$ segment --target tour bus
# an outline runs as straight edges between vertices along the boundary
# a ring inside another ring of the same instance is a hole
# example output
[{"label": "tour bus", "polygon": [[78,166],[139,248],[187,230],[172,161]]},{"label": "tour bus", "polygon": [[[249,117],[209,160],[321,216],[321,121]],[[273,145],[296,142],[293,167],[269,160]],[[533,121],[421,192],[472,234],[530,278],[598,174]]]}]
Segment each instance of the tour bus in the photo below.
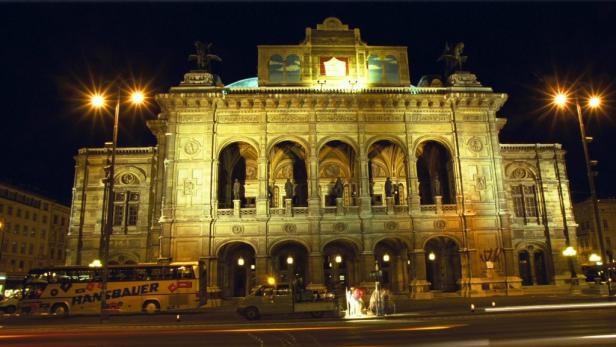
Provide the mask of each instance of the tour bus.
[{"label": "tour bus", "polygon": [[[207,286],[205,269],[201,262],[185,263],[147,264],[109,266],[106,296],[106,311],[110,313],[126,313],[143,312],[150,313],[197,308],[206,303]],[[102,268],[82,266],[65,266],[33,269],[24,279],[22,299],[19,306],[22,313],[54,314],[60,316],[71,314],[93,314],[100,313],[101,306]]]}]

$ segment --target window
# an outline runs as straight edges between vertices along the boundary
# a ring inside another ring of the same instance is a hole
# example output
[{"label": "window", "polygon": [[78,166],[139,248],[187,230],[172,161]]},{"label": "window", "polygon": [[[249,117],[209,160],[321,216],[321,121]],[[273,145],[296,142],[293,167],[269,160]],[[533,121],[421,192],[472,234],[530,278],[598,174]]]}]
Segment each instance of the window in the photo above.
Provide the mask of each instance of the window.
[{"label": "window", "polygon": [[30,232],[30,237],[36,237],[36,232],[35,228],[32,228]]},{"label": "window", "polygon": [[33,244],[29,244],[28,254],[31,255],[33,255],[34,251],[34,246]]},{"label": "window", "polygon": [[113,226],[136,226],[138,222],[138,218],[140,195],[138,192],[132,192],[129,191],[125,192],[116,192],[114,196]]},{"label": "window", "polygon": [[11,251],[13,254],[17,254],[18,247],[17,242],[13,241],[11,247]]},{"label": "window", "polygon": [[38,222],[38,215],[37,213],[33,213],[32,218],[32,220],[36,222],[37,220]]},{"label": "window", "polygon": [[59,216],[55,215],[53,217],[53,224],[56,225],[58,224],[58,217]]},{"label": "window", "polygon": [[535,185],[519,185],[517,186],[512,186],[512,197],[514,208],[514,213],[516,217],[523,218],[525,219],[525,223],[527,223],[529,218],[533,218],[538,223],[538,213],[536,193],[536,189]]},{"label": "window", "polygon": [[14,228],[15,235],[16,234],[18,234],[20,230],[20,225],[18,224],[16,224]]},{"label": "window", "polygon": [[20,254],[25,254],[26,252],[26,244],[27,243],[23,242],[21,244],[20,250]]},{"label": "window", "polygon": [[398,60],[392,55],[388,55],[384,57],[380,57],[375,55],[370,55],[368,58],[368,81],[371,83],[399,83],[400,79],[399,72],[399,67]]},{"label": "window", "polygon": [[13,208],[12,206],[8,206],[7,209],[7,213],[8,215],[12,215],[13,213]]},{"label": "window", "polygon": [[24,213],[24,217],[25,219],[29,219],[30,217],[30,212],[26,210]]},{"label": "window", "polygon": [[271,56],[269,62],[269,82],[281,83],[285,82],[296,83],[300,82],[301,78],[301,64],[299,56],[294,54],[289,55],[284,60],[282,56],[276,54]]},{"label": "window", "polygon": [[46,237],[46,231],[47,230],[43,229],[41,231],[41,238],[45,239]]},{"label": "window", "polygon": [[16,216],[19,217],[23,216],[22,215],[22,212],[20,208],[17,208],[16,212]]},{"label": "window", "polygon": [[27,236],[28,234],[28,226],[26,225],[24,225],[22,229],[22,235]]},{"label": "window", "polygon": [[24,267],[24,261],[22,260],[20,261],[19,262],[19,269],[23,269]]},{"label": "window", "polygon": [[113,225],[116,226],[120,226],[123,224],[124,212],[124,207],[125,206],[116,204],[114,207],[113,214]]},{"label": "window", "polygon": [[42,220],[43,223],[47,223],[47,216],[45,215],[43,215]]}]

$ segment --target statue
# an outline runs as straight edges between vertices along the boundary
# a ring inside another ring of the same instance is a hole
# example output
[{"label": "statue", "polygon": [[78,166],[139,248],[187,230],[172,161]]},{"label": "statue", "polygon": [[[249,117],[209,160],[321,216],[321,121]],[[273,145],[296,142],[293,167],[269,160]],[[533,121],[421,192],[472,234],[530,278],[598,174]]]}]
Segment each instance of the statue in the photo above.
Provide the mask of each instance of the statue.
[{"label": "statue", "polygon": [[342,198],[344,187],[342,182],[340,178],[337,178],[333,188],[333,195],[337,198]]},{"label": "statue", "polygon": [[190,54],[188,58],[189,61],[195,60],[197,64],[197,68],[206,72],[212,73],[211,68],[211,62],[214,61],[222,62],[222,59],[218,56],[209,52],[213,44],[211,43],[207,44],[207,45],[200,41],[196,41],[195,44],[196,54]]},{"label": "statue", "polygon": [[392,197],[393,195],[393,185],[390,177],[387,177],[385,184],[385,193],[386,197]]},{"label": "statue", "polygon": [[241,185],[238,179],[236,178],[233,184],[233,198],[234,200],[238,200],[240,199]]},{"label": "statue", "polygon": [[286,199],[292,199],[294,195],[294,184],[289,180],[291,179],[287,178],[287,182],[285,184],[285,189]]},{"label": "statue", "polygon": [[436,176],[435,175],[433,182],[434,197],[435,196],[441,196],[441,184],[439,178]]},{"label": "statue", "polygon": [[445,48],[442,54],[437,61],[444,61],[446,69],[446,76],[450,72],[455,69],[460,70],[462,69],[462,64],[466,62],[467,56],[462,55],[464,48],[464,42],[460,42],[451,50],[448,43],[446,43]]}]

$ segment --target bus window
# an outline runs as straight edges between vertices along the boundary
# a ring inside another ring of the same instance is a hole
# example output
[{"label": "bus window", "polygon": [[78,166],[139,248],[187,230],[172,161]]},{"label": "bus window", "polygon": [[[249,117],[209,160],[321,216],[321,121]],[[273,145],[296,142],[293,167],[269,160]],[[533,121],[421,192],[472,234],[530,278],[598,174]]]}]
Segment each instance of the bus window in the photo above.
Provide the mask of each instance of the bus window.
[{"label": "bus window", "polygon": [[192,266],[181,266],[177,269],[176,275],[177,275],[176,279],[195,279],[195,275]]},{"label": "bus window", "polygon": [[149,267],[151,268],[147,268],[147,280],[161,280],[163,279],[163,275],[162,268],[158,267]]}]

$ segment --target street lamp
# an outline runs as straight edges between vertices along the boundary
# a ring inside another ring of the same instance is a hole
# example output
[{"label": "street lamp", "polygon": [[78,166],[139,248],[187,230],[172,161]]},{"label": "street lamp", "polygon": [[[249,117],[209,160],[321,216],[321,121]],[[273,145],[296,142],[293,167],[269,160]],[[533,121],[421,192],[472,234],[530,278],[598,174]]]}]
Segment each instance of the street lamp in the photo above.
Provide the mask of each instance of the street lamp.
[{"label": "street lamp", "polygon": [[[107,175],[105,180],[107,201],[104,225],[101,235],[100,251],[102,267],[101,292],[101,308],[100,315],[101,321],[107,320],[108,316],[106,310],[106,296],[108,276],[108,265],[110,237],[112,233],[113,223],[113,214],[114,200],[113,196],[114,188],[114,178],[116,151],[118,139],[118,134],[120,107],[122,100],[121,88],[118,86],[115,109],[114,118],[113,136],[111,148],[111,156],[109,165],[107,168]],[[95,93],[90,96],[90,106],[94,109],[100,110],[105,109],[107,98],[103,93]],[[130,92],[130,102],[137,106],[142,105],[145,101],[145,94],[140,90],[134,90]]]},{"label": "street lamp", "polygon": [[[579,126],[585,161],[591,201],[593,206],[594,222],[599,240],[600,254],[600,259],[607,259],[604,245],[603,232],[600,216],[592,166],[597,164],[597,160],[591,160],[589,156],[588,144],[593,138],[586,135],[585,127],[582,115],[582,107],[576,93],[573,97],[573,102],[575,105]],[[570,94],[564,91],[558,91],[553,97],[553,104],[562,109],[566,109],[570,101]],[[601,96],[597,95],[590,95],[587,100],[587,107],[590,109],[597,109],[601,106],[602,102]],[[611,296],[610,273],[609,267],[604,267],[604,271],[607,276],[608,296]],[[567,239],[568,242],[568,234]]]}]

